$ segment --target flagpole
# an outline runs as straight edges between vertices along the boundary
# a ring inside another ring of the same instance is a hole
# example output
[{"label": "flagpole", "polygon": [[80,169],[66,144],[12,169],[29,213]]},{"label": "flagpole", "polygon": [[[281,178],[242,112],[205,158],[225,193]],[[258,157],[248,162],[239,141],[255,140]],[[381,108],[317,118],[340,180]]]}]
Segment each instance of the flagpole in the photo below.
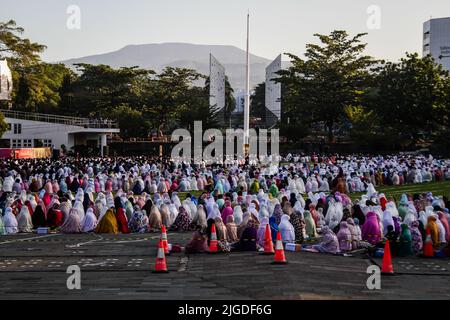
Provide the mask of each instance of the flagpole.
[{"label": "flagpole", "polygon": [[247,28],[246,63],[246,84],[245,88],[246,88],[245,98],[244,113],[244,153],[247,157],[249,150],[249,133],[250,101],[250,65],[249,42],[249,11],[247,17]]}]

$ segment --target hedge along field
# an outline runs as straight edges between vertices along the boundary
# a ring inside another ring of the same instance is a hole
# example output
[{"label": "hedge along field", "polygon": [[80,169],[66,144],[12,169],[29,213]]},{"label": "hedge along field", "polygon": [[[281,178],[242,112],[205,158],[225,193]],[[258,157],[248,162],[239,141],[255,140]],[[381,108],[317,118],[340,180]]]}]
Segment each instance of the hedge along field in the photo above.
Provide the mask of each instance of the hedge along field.
[{"label": "hedge along field", "polygon": [[[383,186],[374,188],[380,193],[384,193],[387,197],[392,196],[398,201],[403,193],[410,194],[432,192],[434,196],[443,196],[450,197],[450,181],[444,181],[442,182],[433,182],[418,184],[411,184],[400,186]],[[354,193],[349,195],[352,200],[353,200],[361,197],[362,193]]]},{"label": "hedge along field", "polygon": [[[443,196],[450,197],[450,181],[444,181],[442,182],[434,182],[418,184],[411,184],[400,186],[384,186],[374,188],[380,193],[384,193],[388,197],[393,196],[397,202],[403,193],[412,194],[417,193],[421,193],[432,192],[434,196]],[[182,202],[188,193],[198,198],[204,191],[200,190],[196,191],[182,192],[177,192],[179,198]],[[352,193],[349,195],[352,200],[360,199],[364,193]],[[97,194],[94,193],[94,199],[97,199]],[[306,200],[308,195],[303,195]]]},{"label": "hedge along field", "polygon": [[[374,188],[380,193],[384,193],[388,197],[392,196],[398,201],[403,193],[412,194],[417,193],[421,193],[432,192],[434,196],[443,196],[450,197],[450,181],[444,181],[442,182],[433,182],[418,184],[410,184],[399,186],[383,186]],[[190,192],[178,192],[179,199],[183,201],[188,193],[197,197],[204,191],[192,191]],[[349,195],[352,200],[359,199],[365,193],[352,193]],[[308,195],[304,195],[305,200]]]}]

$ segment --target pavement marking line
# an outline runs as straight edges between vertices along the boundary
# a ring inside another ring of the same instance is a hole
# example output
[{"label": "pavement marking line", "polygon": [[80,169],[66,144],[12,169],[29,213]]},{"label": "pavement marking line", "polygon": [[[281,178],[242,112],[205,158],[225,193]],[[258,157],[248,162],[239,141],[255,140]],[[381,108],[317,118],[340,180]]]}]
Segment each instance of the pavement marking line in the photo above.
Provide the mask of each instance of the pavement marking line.
[{"label": "pavement marking line", "polygon": [[182,272],[186,271],[187,264],[188,264],[189,259],[186,255],[186,257],[181,257],[179,261],[179,267],[177,271],[178,272]]},{"label": "pavement marking line", "polygon": [[[146,241],[150,239],[152,240],[157,239],[161,238],[160,237],[158,234],[157,236],[153,236],[149,238],[145,238],[130,240],[120,240],[119,238],[115,239],[116,238],[112,239],[114,241],[109,241],[99,242],[97,243],[108,244],[112,244],[114,243],[119,244],[128,243],[141,242]],[[170,236],[174,234],[172,234],[167,234],[167,236]]]},{"label": "pavement marking line", "polygon": [[0,241],[0,245],[9,243],[25,241],[35,239],[54,236],[59,236],[62,234],[58,233],[54,233],[56,234],[51,234],[39,236],[29,237],[31,238],[24,238],[9,240],[1,242]]},{"label": "pavement marking line", "polygon": [[64,247],[69,248],[77,248],[82,246],[83,245],[90,244],[90,243],[103,240],[103,237],[98,235],[99,238],[95,239],[85,242],[78,243],[74,245],[67,245]]}]

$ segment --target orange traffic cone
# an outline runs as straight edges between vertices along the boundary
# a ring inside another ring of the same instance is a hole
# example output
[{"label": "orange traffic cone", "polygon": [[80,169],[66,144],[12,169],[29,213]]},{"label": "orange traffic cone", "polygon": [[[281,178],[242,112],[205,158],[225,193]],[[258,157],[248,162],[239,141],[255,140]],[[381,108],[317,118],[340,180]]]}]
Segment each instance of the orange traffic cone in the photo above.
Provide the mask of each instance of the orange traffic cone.
[{"label": "orange traffic cone", "polygon": [[161,231],[161,235],[160,239],[161,239],[163,243],[164,251],[165,255],[168,255],[169,253],[169,249],[167,237],[167,233],[165,225],[162,225]]},{"label": "orange traffic cone", "polygon": [[213,223],[211,227],[211,236],[210,240],[209,251],[210,253],[214,253],[218,252],[218,242],[217,237],[215,224]]},{"label": "orange traffic cone", "polygon": [[164,253],[164,249],[163,240],[160,239],[158,247],[157,256],[156,260],[155,269],[152,271],[155,273],[168,273],[166,262],[165,254]]},{"label": "orange traffic cone", "polygon": [[385,245],[383,258],[382,262],[382,266],[381,273],[387,275],[393,275],[394,273],[391,256],[390,247],[389,241],[386,241]]},{"label": "orange traffic cone", "polygon": [[262,254],[267,255],[273,255],[275,252],[272,239],[271,237],[271,233],[269,225],[267,224],[266,226],[264,244],[264,252],[262,252]]},{"label": "orange traffic cone", "polygon": [[275,248],[275,253],[274,262],[273,260],[272,264],[287,264],[286,258],[285,257],[283,245],[281,237],[281,234],[278,230]]},{"label": "orange traffic cone", "polygon": [[426,234],[427,234],[423,249],[423,256],[426,257],[434,257],[434,253],[433,244],[431,237],[431,233],[429,228],[426,229]]}]

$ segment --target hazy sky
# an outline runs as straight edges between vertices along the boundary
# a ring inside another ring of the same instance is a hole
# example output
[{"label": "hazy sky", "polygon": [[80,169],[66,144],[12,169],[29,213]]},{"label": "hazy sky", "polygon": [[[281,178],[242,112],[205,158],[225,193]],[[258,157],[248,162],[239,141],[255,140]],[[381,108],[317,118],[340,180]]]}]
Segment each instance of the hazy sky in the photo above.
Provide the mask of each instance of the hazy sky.
[{"label": "hazy sky", "polygon": [[[422,24],[432,16],[436,18],[450,16],[450,1],[445,0],[268,0],[83,0],[0,0],[0,21],[13,19],[21,26],[25,28],[25,36],[48,47],[42,58],[47,61],[54,61],[113,51],[129,44],[136,44],[170,42],[186,42],[200,44],[229,44],[245,49],[245,16],[248,8],[251,15],[251,52],[269,59],[284,51],[303,55],[306,43],[313,42],[313,33],[328,33],[335,29],[345,29],[352,33],[367,32],[368,53],[378,58],[393,60],[400,58],[406,51],[422,53]],[[81,30],[69,30],[65,24],[69,16],[66,12],[69,5],[78,5],[81,11]],[[378,5],[381,10],[381,28],[377,30],[368,30],[367,25],[367,8],[371,5]]]}]

